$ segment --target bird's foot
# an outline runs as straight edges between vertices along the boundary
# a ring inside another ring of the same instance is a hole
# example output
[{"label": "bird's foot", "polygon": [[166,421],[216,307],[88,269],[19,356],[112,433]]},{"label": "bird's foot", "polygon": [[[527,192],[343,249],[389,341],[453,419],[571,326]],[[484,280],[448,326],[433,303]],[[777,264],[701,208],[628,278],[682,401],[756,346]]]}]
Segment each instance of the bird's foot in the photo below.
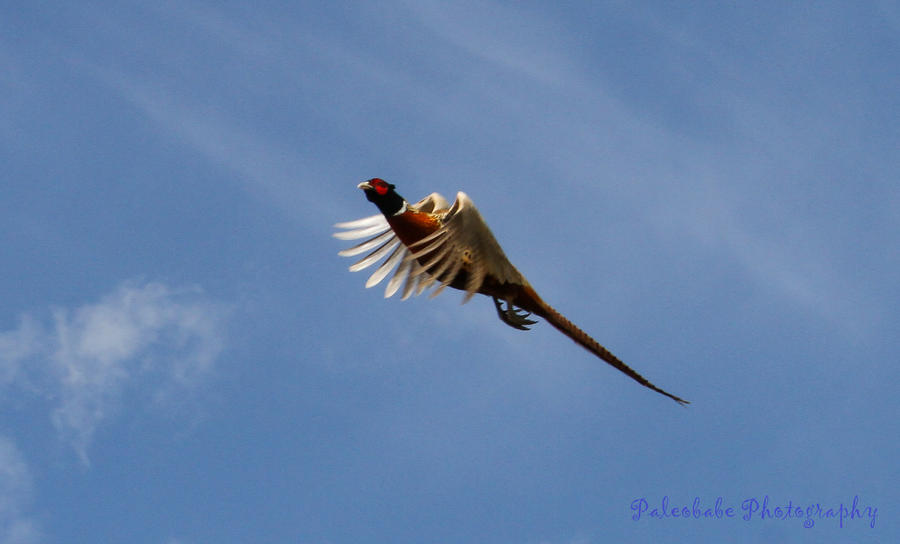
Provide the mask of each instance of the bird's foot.
[{"label": "bird's foot", "polygon": [[529,330],[528,325],[533,325],[537,321],[527,319],[532,313],[521,309],[515,308],[509,300],[506,300],[507,308],[504,310],[502,306],[502,301],[495,297],[492,298],[499,317],[503,322],[512,327],[521,330]]}]

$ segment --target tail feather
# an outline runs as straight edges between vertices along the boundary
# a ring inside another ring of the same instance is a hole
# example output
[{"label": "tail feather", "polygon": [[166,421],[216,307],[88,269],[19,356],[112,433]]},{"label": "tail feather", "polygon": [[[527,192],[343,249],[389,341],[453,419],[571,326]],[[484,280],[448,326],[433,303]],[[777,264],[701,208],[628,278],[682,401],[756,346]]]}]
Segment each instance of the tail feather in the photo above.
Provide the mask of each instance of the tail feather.
[{"label": "tail feather", "polygon": [[682,405],[690,404],[689,402],[654,385],[619,359],[603,346],[549,305],[543,302],[541,312],[536,312],[547,320],[551,325],[601,359],[642,385],[670,398]]}]

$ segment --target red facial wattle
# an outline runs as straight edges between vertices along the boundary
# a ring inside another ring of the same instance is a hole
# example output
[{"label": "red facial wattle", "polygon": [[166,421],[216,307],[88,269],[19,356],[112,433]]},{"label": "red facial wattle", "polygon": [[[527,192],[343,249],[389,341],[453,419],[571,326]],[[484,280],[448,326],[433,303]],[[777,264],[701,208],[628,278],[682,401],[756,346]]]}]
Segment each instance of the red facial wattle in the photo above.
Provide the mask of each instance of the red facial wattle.
[{"label": "red facial wattle", "polygon": [[387,183],[383,180],[379,178],[374,178],[369,182],[371,185],[379,195],[385,195],[389,192],[389,187]]}]

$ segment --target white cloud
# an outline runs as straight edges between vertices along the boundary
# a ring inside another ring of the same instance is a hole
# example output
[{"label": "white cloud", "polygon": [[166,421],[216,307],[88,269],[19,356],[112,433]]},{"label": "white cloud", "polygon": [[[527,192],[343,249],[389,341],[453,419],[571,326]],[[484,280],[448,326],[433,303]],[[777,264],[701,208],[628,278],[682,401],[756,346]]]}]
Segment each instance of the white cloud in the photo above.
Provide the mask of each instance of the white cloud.
[{"label": "white cloud", "polygon": [[7,384],[36,389],[55,402],[50,419],[62,439],[72,446],[83,463],[88,464],[88,448],[98,427],[118,412],[124,390],[144,379],[150,384],[156,400],[172,398],[168,393],[173,389],[183,390],[195,386],[210,372],[223,344],[222,329],[225,310],[222,306],[208,301],[195,289],[173,289],[160,283],[130,283],[123,284],[96,302],[70,309],[58,308],[52,312],[52,326],[44,327],[33,317],[23,316],[17,329],[0,333],[0,385]]},{"label": "white cloud", "polygon": [[0,434],[0,544],[28,544],[40,541],[40,532],[36,522],[25,513],[26,508],[30,503],[32,495],[32,485],[30,472],[20,453],[13,442]]},{"label": "white cloud", "polygon": [[39,324],[29,316],[23,316],[19,322],[18,328],[7,332],[0,332],[0,386],[6,385],[16,380],[21,375],[20,368],[22,361],[34,355],[40,348],[40,342],[39,337],[41,333]]}]

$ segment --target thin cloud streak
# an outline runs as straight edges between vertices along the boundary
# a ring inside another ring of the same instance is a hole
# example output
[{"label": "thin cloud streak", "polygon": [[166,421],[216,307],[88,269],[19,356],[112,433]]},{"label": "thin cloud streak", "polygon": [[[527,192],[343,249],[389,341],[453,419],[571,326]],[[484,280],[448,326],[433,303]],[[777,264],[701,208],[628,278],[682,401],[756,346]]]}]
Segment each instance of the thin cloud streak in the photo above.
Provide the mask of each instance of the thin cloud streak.
[{"label": "thin cloud streak", "polygon": [[[308,188],[315,185],[315,169],[299,155],[284,149],[279,149],[279,145],[260,136],[240,129],[224,116],[179,98],[176,93],[165,92],[162,87],[120,74],[102,70],[94,70],[104,82],[137,108],[162,130],[163,134],[177,138],[218,166],[235,175],[249,194],[259,196],[266,202],[311,226],[328,220],[327,203],[314,206]],[[313,214],[300,214],[298,210],[313,210]],[[338,216],[336,211],[330,217]]]},{"label": "thin cloud streak", "polygon": [[[459,7],[455,4],[445,4],[429,2],[416,2],[408,4],[409,9],[419,17],[420,22],[433,31],[442,39],[465,51],[469,55],[500,67],[512,73],[523,75],[543,84],[559,88],[579,87],[580,71],[566,56],[560,44],[541,39],[542,35],[547,35],[554,22],[495,3],[480,3]],[[564,35],[564,27],[560,26],[556,37]]]}]

